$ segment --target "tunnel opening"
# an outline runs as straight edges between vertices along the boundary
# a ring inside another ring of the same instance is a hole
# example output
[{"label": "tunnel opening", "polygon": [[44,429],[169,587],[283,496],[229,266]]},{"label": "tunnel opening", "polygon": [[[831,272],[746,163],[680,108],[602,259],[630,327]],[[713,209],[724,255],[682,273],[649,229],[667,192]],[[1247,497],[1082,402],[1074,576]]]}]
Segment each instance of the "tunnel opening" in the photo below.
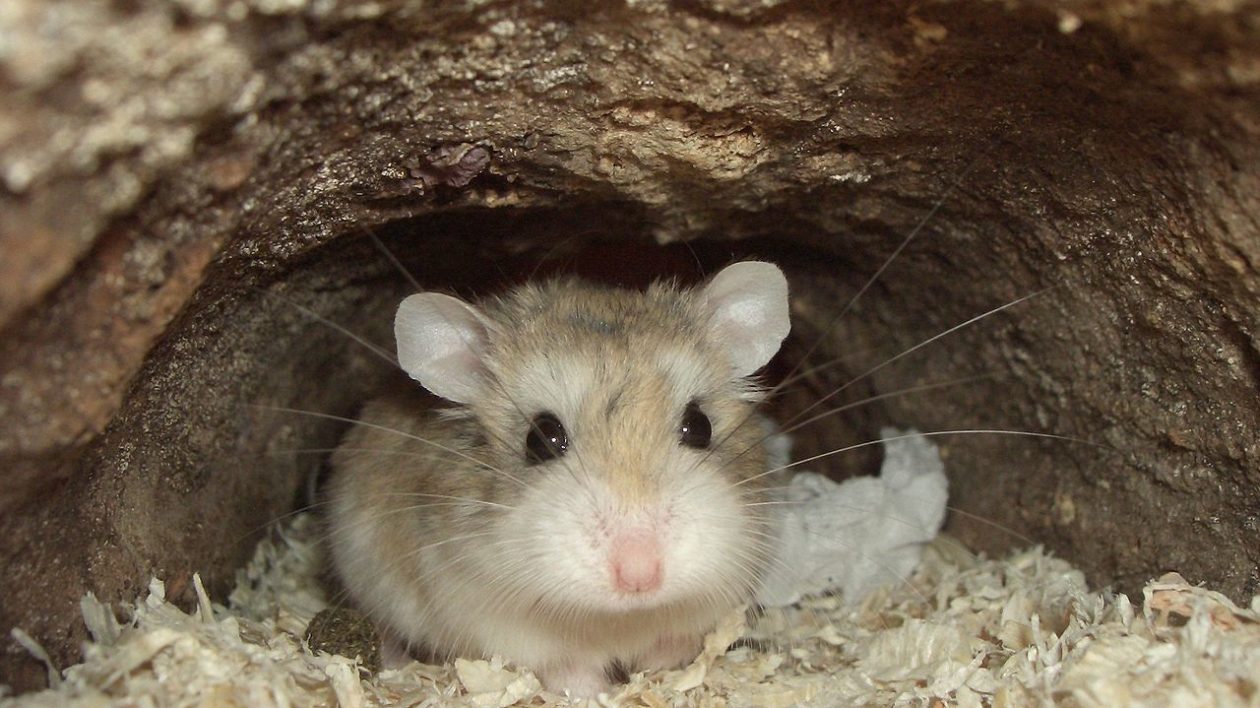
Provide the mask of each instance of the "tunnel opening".
[{"label": "tunnel opening", "polygon": [[[765,407],[771,418],[790,427],[796,460],[856,445],[844,454],[824,457],[809,467],[837,480],[878,472],[882,448],[865,444],[878,439],[881,425],[916,426],[924,430],[1004,429],[1071,436],[1046,419],[1031,421],[1000,409],[977,409],[968,401],[998,398],[1008,389],[1011,372],[983,368],[965,352],[967,347],[1001,347],[1000,339],[1019,331],[1020,313],[999,311],[1036,292],[1022,293],[1008,301],[976,301],[968,315],[953,321],[926,313],[922,303],[935,295],[931,284],[898,294],[883,278],[922,285],[916,270],[940,267],[941,259],[916,239],[946,238],[928,218],[923,235],[867,240],[876,253],[834,253],[772,234],[752,235],[738,241],[706,238],[663,244],[635,232],[634,216],[618,205],[594,205],[575,210],[465,210],[356,230],[308,254],[289,271],[251,291],[271,317],[288,323],[286,338],[267,336],[268,353],[258,355],[256,364],[287,384],[243,397],[241,405],[254,409],[240,438],[241,450],[262,449],[284,461],[264,475],[296,487],[299,506],[311,502],[310,490],[292,480],[327,471],[324,458],[363,403],[385,387],[418,387],[380,354],[393,355],[392,318],[398,302],[417,287],[445,292],[470,300],[499,293],[526,280],[572,275],[612,287],[642,288],[654,280],[671,279],[693,286],[734,260],[765,259],[785,269],[792,289],[794,330],[760,378],[771,393]],[[983,466],[1005,470],[1056,457],[1045,452],[1058,444],[1030,437],[1020,440],[990,440],[993,463]],[[1021,530],[981,511],[950,518],[966,535],[967,524],[997,552],[1027,538]],[[953,483],[962,496],[972,482],[961,472]],[[950,335],[966,340],[961,353],[951,351]],[[268,411],[268,407],[295,408],[307,412]],[[950,409],[950,415],[924,414],[935,409]],[[966,391],[963,403],[956,402],[957,389]],[[865,234],[843,236],[862,243]],[[938,442],[949,449],[947,435]]]},{"label": "tunnel opening", "polygon": [[[163,58],[171,27],[198,37],[183,60],[142,72],[131,57],[86,61],[131,44],[91,38],[43,48],[82,70],[48,95],[50,75],[8,72],[4,80],[30,84],[0,111],[5,166],[0,228],[8,258],[0,259],[0,453],[9,483],[2,492],[4,626],[27,627],[63,664],[78,658],[82,593],[128,602],[155,575],[185,608],[196,603],[192,573],[201,571],[213,595],[225,591],[266,521],[291,511],[322,454],[337,442],[346,422],[275,410],[284,407],[349,418],[372,391],[396,381],[380,358],[336,328],[341,326],[390,351],[389,321],[400,298],[414,288],[367,235],[370,230],[423,286],[475,297],[532,276],[574,271],[627,286],[665,275],[694,282],[734,258],[761,257],[782,265],[793,287],[794,335],[767,374],[772,384],[800,366],[810,372],[770,403],[781,422],[859,376],[834,402],[888,396],[796,432],[798,457],[872,438],[885,422],[925,429],[1004,428],[1060,434],[1108,446],[974,434],[939,439],[952,478],[950,531],[974,549],[996,554],[1033,540],[1082,565],[1092,583],[1134,593],[1167,567],[1243,600],[1260,590],[1257,300],[1255,46],[1245,12],[1147,6],[1136,16],[1062,3],[946,6],[697,2],[651,11],[618,6],[587,15],[505,4],[444,10],[425,22],[384,2],[385,22],[350,14],[250,14],[243,20],[133,4],[80,25],[155,20],[127,34]],[[170,91],[188,107],[138,126],[103,115],[135,95],[163,104]],[[45,679],[24,648],[7,645],[5,681],[29,688]],[[819,461],[834,479],[876,470],[878,450]],[[52,127],[87,136],[72,155]],[[832,320],[875,273],[879,276],[838,323]]]},{"label": "tunnel opening", "polygon": [[[419,387],[389,360],[393,353],[392,320],[398,301],[418,288],[452,294],[469,301],[500,294],[526,281],[574,276],[600,285],[641,290],[654,281],[669,280],[694,288],[725,266],[740,260],[768,260],[786,269],[795,298],[796,273],[818,263],[820,254],[808,247],[795,247],[770,236],[753,236],[738,242],[705,238],[666,244],[592,225],[628,223],[615,204],[580,210],[526,210],[519,214],[497,210],[463,210],[437,218],[406,220],[348,234],[309,254],[295,269],[253,289],[270,318],[294,322],[285,339],[269,338],[270,351],[260,357],[288,385],[245,394],[240,405],[250,409],[251,432],[241,434],[242,454],[257,440],[266,440],[270,456],[298,450],[299,456],[279,466],[303,468],[302,477],[326,473],[325,454],[363,403],[386,388]],[[812,421],[792,432],[798,458],[876,440],[879,426],[892,423],[869,373],[897,353],[873,343],[855,348],[836,312],[824,305],[813,322],[804,319],[757,379],[769,395],[764,408],[773,419],[786,422]],[[880,458],[879,446],[862,446],[817,465],[835,479],[877,472]],[[865,283],[853,282],[836,288],[852,298]],[[299,508],[311,501],[309,488],[298,489]],[[832,352],[833,342],[848,342],[842,352]],[[324,404],[330,409],[301,408]],[[304,412],[272,410],[293,407]],[[353,305],[345,307],[346,290]]]}]

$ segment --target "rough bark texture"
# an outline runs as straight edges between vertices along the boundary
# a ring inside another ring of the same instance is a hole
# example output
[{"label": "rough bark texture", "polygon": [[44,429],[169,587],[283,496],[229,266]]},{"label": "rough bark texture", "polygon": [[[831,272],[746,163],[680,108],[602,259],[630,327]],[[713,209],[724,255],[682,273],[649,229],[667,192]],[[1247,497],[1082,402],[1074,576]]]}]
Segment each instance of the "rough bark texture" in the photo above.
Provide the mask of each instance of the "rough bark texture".
[{"label": "rough bark texture", "polygon": [[[897,399],[801,436],[805,449],[838,445],[889,421],[927,429],[993,427],[1039,430],[1089,439],[1110,447],[982,435],[945,438],[958,508],[1009,528],[1004,532],[957,514],[953,530],[990,551],[1031,538],[1078,562],[1099,582],[1127,588],[1169,567],[1240,597],[1260,591],[1260,15],[1256,3],[1034,0],[916,3],[729,1],[588,3],[362,3],[333,0],[8,0],[0,4],[0,599],[0,630],[21,625],[66,664],[78,655],[77,599],[88,589],[110,599],[130,598],[155,573],[178,598],[198,569],[221,591],[268,520],[289,510],[318,455],[292,452],[334,443],[339,422],[260,408],[281,405],[347,416],[389,369],[311,312],[386,344],[391,307],[409,286],[364,235],[376,230],[427,286],[481,290],[548,254],[560,263],[582,247],[617,265],[690,266],[691,253],[657,245],[687,239],[702,266],[747,253],[771,256],[788,267],[796,294],[798,357],[922,218],[929,224],[829,334],[811,362],[843,358],[780,405],[784,412],[951,325],[1045,287],[1050,290],[886,366],[854,388],[870,394],[982,372],[988,379]],[[0,681],[28,688],[42,675],[16,644],[5,644]],[[836,474],[861,472],[862,464],[836,458]]]}]

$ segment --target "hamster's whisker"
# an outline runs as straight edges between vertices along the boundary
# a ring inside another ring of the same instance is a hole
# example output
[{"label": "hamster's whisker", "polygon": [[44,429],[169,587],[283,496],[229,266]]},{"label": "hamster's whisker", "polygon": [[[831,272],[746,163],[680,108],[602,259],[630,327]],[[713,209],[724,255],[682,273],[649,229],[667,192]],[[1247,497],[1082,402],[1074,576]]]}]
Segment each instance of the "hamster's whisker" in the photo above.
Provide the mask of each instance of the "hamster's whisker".
[{"label": "hamster's whisker", "polygon": [[349,596],[349,590],[342,588],[333,593],[328,599],[327,606],[328,609],[340,609],[346,606]]},{"label": "hamster's whisker", "polygon": [[835,407],[814,415],[802,421],[795,422],[783,429],[768,433],[754,443],[738,453],[727,464],[738,459],[776,435],[789,434],[823,419],[876,402],[908,395],[972,383],[992,377],[991,372],[978,375],[919,385],[870,396]]},{"label": "hamster's whisker", "polygon": [[824,452],[784,465],[736,482],[733,486],[739,486],[765,476],[821,459],[853,450],[892,441],[922,437],[934,437],[958,435],[1004,435],[1057,440],[1090,446],[1119,454],[1119,450],[1103,444],[1075,437],[1035,431],[1003,429],[955,429],[920,432],[869,440]]},{"label": "hamster's whisker", "polygon": [[[738,579],[741,585],[759,582],[764,572],[758,569],[764,566],[763,561],[769,562],[771,559],[769,553],[755,553],[749,550],[741,550],[736,552],[734,562],[741,574]],[[763,546],[763,550],[771,550]],[[781,564],[781,559],[775,559]]]},{"label": "hamster's whisker", "polygon": [[798,419],[837,395],[852,385],[869,377],[895,362],[951,334],[1038,296],[1052,289],[1052,287],[1033,292],[998,306],[950,327],[907,348],[864,371],[815,401],[790,418],[786,423],[789,427]]},{"label": "hamster's whisker", "polygon": [[[1045,288],[1013,300],[948,328],[911,346],[858,374],[813,402],[788,419],[785,424],[789,430],[794,430],[794,423],[811,411],[842,392],[854,384],[867,378],[895,362],[957,331],[1044,293],[1053,288]],[[755,409],[749,413],[730,431],[722,439],[718,444],[712,446],[703,459],[707,460],[709,456],[732,436],[755,415]],[[771,389],[770,396],[776,389]]]},{"label": "hamster's whisker", "polygon": [[790,371],[787,378],[793,376],[804,362],[821,346],[826,337],[840,320],[844,318],[865,294],[882,276],[910,243],[914,241],[980,161],[985,153],[980,153],[969,161],[934,202],[931,207],[921,218],[883,262],[879,268],[871,275],[841,310],[828,321],[821,334],[799,360],[797,366]]},{"label": "hamster's whisker", "polygon": [[411,558],[426,550],[439,547],[448,544],[479,537],[493,535],[493,532],[476,532],[478,533],[465,534],[445,539],[435,542],[416,547],[404,554],[404,558]]},{"label": "hamster's whisker", "polygon": [[273,297],[279,299],[303,314],[344,335],[367,349],[394,368],[398,368],[398,361],[388,350],[368,340],[364,337],[300,304],[277,291],[262,290],[265,297]]},{"label": "hamster's whisker", "polygon": [[[909,387],[871,396],[838,406],[812,416],[802,421],[796,422],[778,432],[778,434],[786,434],[794,432],[806,426],[834,415],[872,403],[897,397],[973,383],[994,377],[992,373],[981,374]],[[775,434],[771,434],[762,438],[759,443],[769,439]]]},{"label": "hamster's whisker", "polygon": [[[847,547],[848,551],[879,568],[896,580],[895,586],[903,586],[907,588],[923,603],[928,606],[932,605],[930,598],[921,591],[913,582],[914,570],[907,574],[903,574],[894,570],[874,556],[859,549],[856,545],[841,539],[838,541]],[[797,571],[789,568],[784,564],[779,565],[791,576],[797,575]],[[856,598],[845,598],[844,603],[856,607],[857,605]],[[781,607],[766,607],[765,610],[788,611],[788,606]],[[818,616],[814,610],[801,606],[797,610],[814,613],[814,617]],[[802,600],[818,595],[816,593],[802,595]],[[812,532],[816,537],[821,535]]]},{"label": "hamster's whisker", "polygon": [[[467,503],[492,507],[504,510],[516,510],[516,507],[509,505],[476,498],[458,496],[413,492],[392,492],[383,494],[380,496],[392,497],[415,498],[430,498],[450,500],[454,502]],[[407,507],[410,508],[423,508],[421,507]]]},{"label": "hamster's whisker", "polygon": [[421,460],[434,461],[453,460],[449,455],[392,449],[360,447],[341,446],[333,448],[285,448],[269,451],[269,454],[277,455],[286,454],[330,454],[339,450],[356,452],[369,453],[375,455],[386,455],[401,456]]},{"label": "hamster's whisker", "polygon": [[[560,582],[554,578],[549,578],[541,572],[544,565],[542,559],[530,559],[527,555],[516,554],[505,564],[492,568],[479,568],[469,576],[468,582],[476,582],[484,578],[486,587],[497,588],[479,606],[487,611],[491,610],[490,601],[493,600],[495,609],[519,607],[519,600],[523,595],[534,598],[529,608],[525,608],[527,612],[532,612],[539,602],[545,599],[548,591],[538,589],[547,584],[539,581],[555,583]],[[517,545],[520,539],[508,538],[491,545],[496,547]]]},{"label": "hamster's whisker", "polygon": [[[403,567],[417,563],[417,558],[424,552],[450,544],[457,544],[464,541],[495,535],[490,530],[462,535],[419,546],[399,555],[386,563],[383,569],[385,574],[393,573]],[[436,567],[424,568],[418,568],[426,576],[441,574],[447,568],[467,560],[470,556],[467,550],[458,551],[452,556],[443,560]],[[380,607],[379,603],[373,607],[364,609],[369,610],[368,615],[375,614]],[[423,610],[421,614],[428,614],[428,608],[432,605],[433,597]],[[493,546],[498,544],[487,544]]]},{"label": "hamster's whisker", "polygon": [[[946,504],[944,508],[954,513],[1008,534],[1013,538],[1029,545],[1036,543],[1033,539],[1010,527],[952,505]],[[901,518],[855,505],[850,505],[837,502],[828,502],[831,506],[891,520],[913,526],[917,528],[922,527],[918,522]],[[808,503],[808,500],[774,500],[776,501],[748,503],[744,506],[787,506]],[[911,494],[902,490],[897,492],[898,496],[913,500],[928,500],[923,496]],[[789,485],[783,485],[777,489],[787,489]]]},{"label": "hamster's whisker", "polygon": [[782,379],[767,392],[768,396],[778,395],[785,389],[816,374],[854,360],[858,360],[876,351],[872,346],[861,350],[850,350],[830,360],[797,372]]},{"label": "hamster's whisker", "polygon": [[[745,528],[741,531],[751,537],[749,548],[741,547],[734,549],[735,559],[741,559],[748,562],[739,564],[742,570],[751,577],[759,579],[759,574],[755,571],[754,566],[759,566],[767,562],[773,564],[782,564],[782,560],[773,555],[777,539],[768,528],[760,528],[769,522],[769,518],[762,518],[753,517],[762,522]],[[746,521],[746,517],[729,514],[719,514],[708,512],[700,515],[700,518],[717,520],[725,522],[737,522]]]},{"label": "hamster's whisker", "polygon": [[272,406],[260,404],[247,404],[251,407],[276,412],[296,414],[352,424],[370,428],[397,435],[429,445],[467,460],[483,468],[501,475],[515,482],[523,487],[527,486],[523,481],[505,471],[463,452],[411,433],[386,426],[341,416],[318,412],[279,406]]},{"label": "hamster's whisker", "polygon": [[1036,540],[1017,531],[1012,527],[1008,526],[971,512],[966,511],[958,507],[946,504],[945,508],[951,512],[967,518],[978,523],[982,524],[1003,532],[1028,545],[1036,545]]},{"label": "hamster's whisker", "polygon": [[273,517],[261,524],[255,526],[241,534],[229,542],[233,546],[246,540],[260,532],[278,530],[282,522],[304,513],[311,512],[319,508],[326,506],[330,503],[326,501],[308,504]]},{"label": "hamster's whisker", "polygon": [[415,276],[407,269],[373,229],[360,225],[360,230],[370,238],[374,245],[409,283],[418,291],[424,290]]},{"label": "hamster's whisker", "polygon": [[784,492],[791,488],[791,483],[783,484],[757,488],[757,492],[766,493]]},{"label": "hamster's whisker", "polygon": [[[459,552],[440,563],[435,567],[423,569],[425,577],[440,575],[448,568],[458,565],[469,558],[470,554],[466,552]],[[424,617],[429,616],[437,598],[432,595],[421,609],[419,616]],[[425,549],[419,549],[415,554],[411,554],[390,564],[389,569],[397,568],[403,562],[413,562],[413,557]],[[472,573],[471,578],[475,579],[483,574],[479,567],[476,572]],[[500,545],[500,543],[491,543],[491,548]],[[449,642],[444,644],[449,646]]]},{"label": "hamster's whisker", "polygon": [[[488,535],[494,535],[493,532],[482,532],[478,534],[469,534],[420,547],[391,561],[386,567],[386,572],[392,572],[405,564],[415,562],[415,557],[424,551],[442,545]],[[435,567],[422,568],[426,576],[440,575],[448,568],[461,565],[471,557],[470,553],[465,550],[445,559]],[[421,610],[420,616],[428,616],[436,598],[431,596],[429,600]],[[470,575],[470,580],[461,580],[465,585],[485,575],[479,567],[478,570]],[[497,547],[511,541],[511,538],[488,544],[489,547]],[[380,608],[379,604],[372,611]]]},{"label": "hamster's whisker", "polygon": [[[449,568],[459,566],[472,557],[472,553],[466,550],[449,557],[434,567],[424,569],[426,576],[430,576],[442,574]],[[467,578],[460,578],[467,584],[487,577],[485,569],[478,567],[474,572],[467,574]],[[496,548],[507,544],[502,540],[487,544],[487,547]],[[485,587],[497,587],[497,580],[492,580],[486,583]],[[504,572],[502,569],[496,569],[497,576],[502,576]],[[434,600],[430,599],[430,603],[426,607],[430,606]]]},{"label": "hamster's whisker", "polygon": [[336,526],[328,525],[327,530],[312,539],[313,543],[321,546],[344,530],[354,529],[373,524],[383,519],[399,514],[416,511],[427,508],[457,506],[463,506],[469,503],[493,505],[491,503],[470,499],[463,502],[438,502],[423,504],[417,504],[391,508],[368,515],[350,522],[337,524]]},{"label": "hamster's whisker", "polygon": [[[855,505],[844,504],[839,502],[827,502],[830,507],[849,510],[899,523],[903,525],[920,531],[924,526],[921,522],[897,516],[868,509]],[[793,506],[807,503],[808,500],[777,500],[773,501],[759,502],[747,504],[744,507],[781,506]],[[899,495],[906,496],[900,492]]]},{"label": "hamster's whisker", "polygon": [[[823,343],[832,330],[852,309],[856,304],[936,215],[953,193],[981,160],[985,153],[979,153],[969,161],[947,186],[933,203],[931,207],[921,218],[883,262],[879,268],[871,275],[841,310],[828,321],[820,334],[779,384],[771,388],[766,394],[767,398],[776,395],[786,381],[796,375],[805,362]],[[754,416],[756,411],[752,409],[727,436],[733,435]]]},{"label": "hamster's whisker", "polygon": [[860,557],[878,567],[889,575],[897,579],[897,585],[906,587],[922,602],[926,605],[930,605],[931,601],[924,593],[917,588],[911,580],[918,565],[908,573],[904,574],[896,571],[872,555],[856,548],[853,544],[849,544],[849,550]]},{"label": "hamster's whisker", "polygon": [[424,459],[438,460],[451,458],[441,454],[416,452],[415,451],[368,447],[355,447],[342,445],[334,447],[312,447],[278,448],[267,452],[271,454],[330,454],[339,450],[379,454],[399,455]]},{"label": "hamster's whisker", "polygon": [[741,549],[736,551],[736,556],[745,560],[754,565],[743,566],[748,575],[760,582],[763,573],[758,573],[754,566],[766,566],[766,571],[771,567],[778,566],[786,571],[787,567],[782,559],[774,554],[778,548],[778,539],[768,532],[756,532],[751,534],[754,538],[749,549]]},{"label": "hamster's whisker", "polygon": [[450,501],[451,502],[433,502],[409,505],[388,510],[379,514],[375,518],[379,519],[384,516],[399,513],[409,512],[432,508],[455,507],[466,507],[470,505],[482,505],[491,507],[497,510],[510,510],[514,508],[490,502],[486,502]]},{"label": "hamster's whisker", "polygon": [[[528,616],[544,619],[561,619],[565,613],[572,612],[569,602],[561,605],[547,601],[564,587],[562,580],[558,575],[548,577],[541,572],[537,563],[530,566],[525,580],[512,583],[511,592],[500,599],[499,605],[503,607],[520,607]],[[529,600],[528,605],[521,607],[521,599]],[[506,576],[511,577],[511,573],[505,573]]]}]

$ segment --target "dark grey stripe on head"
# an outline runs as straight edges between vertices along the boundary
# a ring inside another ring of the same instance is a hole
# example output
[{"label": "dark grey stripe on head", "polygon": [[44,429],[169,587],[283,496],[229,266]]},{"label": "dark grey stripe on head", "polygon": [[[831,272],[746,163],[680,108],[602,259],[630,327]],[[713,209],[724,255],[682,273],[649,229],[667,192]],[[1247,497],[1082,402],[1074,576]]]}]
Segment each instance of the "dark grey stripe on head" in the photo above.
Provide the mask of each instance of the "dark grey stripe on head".
[{"label": "dark grey stripe on head", "polygon": [[623,383],[609,398],[605,410],[605,414],[607,419],[611,420],[617,409],[621,405],[621,400],[625,392],[625,387]]},{"label": "dark grey stripe on head", "polygon": [[570,323],[578,327],[602,334],[613,334],[619,332],[622,328],[622,323],[600,318],[586,312],[576,312],[569,316]]}]

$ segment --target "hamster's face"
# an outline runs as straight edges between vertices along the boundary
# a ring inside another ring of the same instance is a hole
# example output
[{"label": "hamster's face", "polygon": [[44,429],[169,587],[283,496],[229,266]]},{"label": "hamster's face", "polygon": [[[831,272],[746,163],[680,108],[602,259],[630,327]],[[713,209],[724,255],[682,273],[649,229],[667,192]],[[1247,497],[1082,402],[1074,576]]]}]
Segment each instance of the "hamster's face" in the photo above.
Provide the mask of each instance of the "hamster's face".
[{"label": "hamster's face", "polygon": [[[723,354],[683,312],[654,313],[599,306],[598,299],[587,297],[582,308],[502,331],[497,356],[490,359],[496,385],[470,407],[484,427],[493,464],[511,475],[493,475],[494,501],[513,507],[496,518],[478,561],[504,583],[503,593],[530,607],[577,614],[669,607],[721,611],[750,599],[766,567],[770,530],[767,513],[763,425],[753,417],[758,395],[743,378],[732,378]],[[673,325],[652,321],[660,313]]]},{"label": "hamster's face", "polygon": [[488,464],[467,481],[481,499],[494,503],[495,514],[478,507],[460,518],[461,564],[503,604],[573,622],[599,613],[633,617],[636,611],[664,608],[672,620],[705,622],[752,597],[768,562],[772,532],[765,507],[767,482],[762,425],[752,416],[759,398],[748,378],[768,362],[790,330],[787,283],[780,269],[768,263],[744,262],[728,266],[695,290],[657,284],[644,292],[606,289],[568,280],[522,286],[497,299],[476,306],[436,292],[412,295],[401,303],[394,322],[400,366],[430,391],[458,405],[452,414],[469,422],[478,456]]}]

